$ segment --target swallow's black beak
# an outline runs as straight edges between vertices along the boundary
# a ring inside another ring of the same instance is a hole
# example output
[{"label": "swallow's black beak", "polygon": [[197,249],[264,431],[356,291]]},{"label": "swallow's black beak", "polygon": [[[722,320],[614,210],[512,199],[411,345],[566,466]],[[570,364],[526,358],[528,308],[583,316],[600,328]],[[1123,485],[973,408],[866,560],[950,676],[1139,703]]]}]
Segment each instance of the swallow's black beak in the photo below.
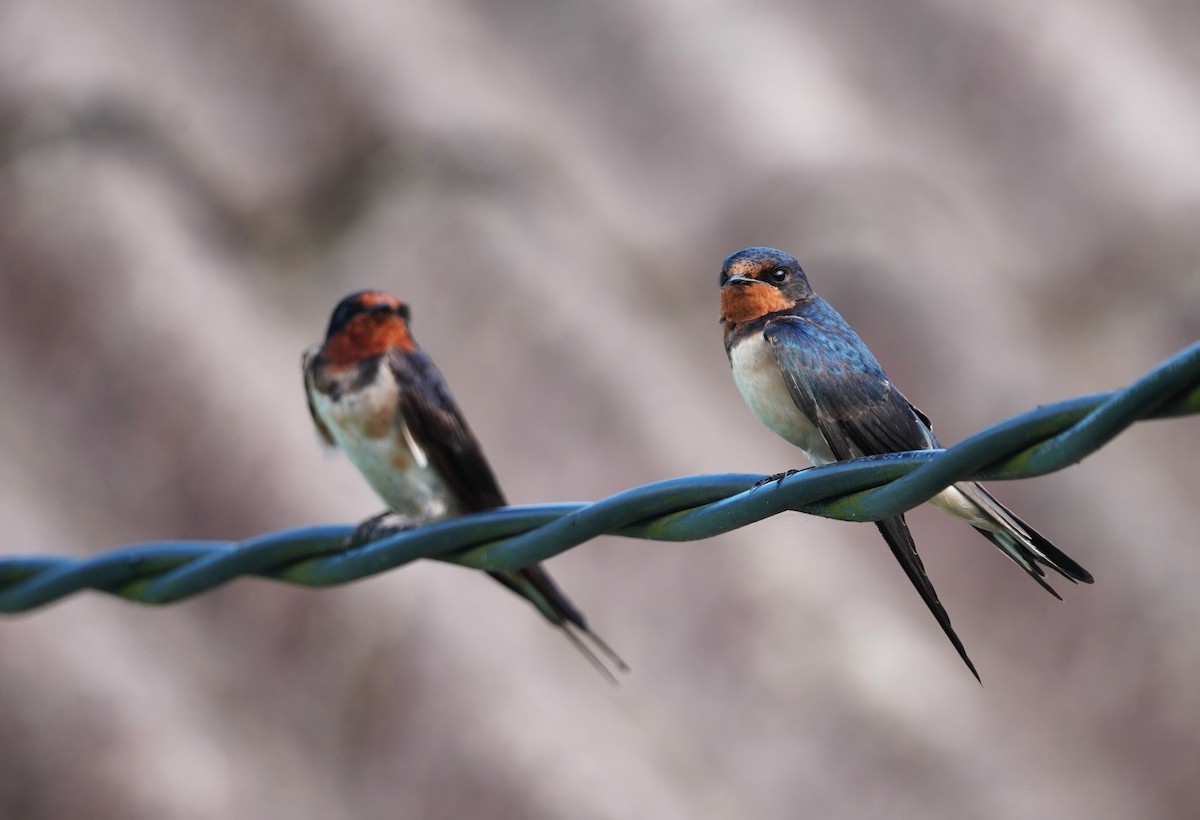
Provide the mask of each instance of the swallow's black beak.
[{"label": "swallow's black beak", "polygon": [[755,283],[757,280],[740,274],[738,275],[730,276],[725,279],[720,287],[740,286],[744,286]]}]

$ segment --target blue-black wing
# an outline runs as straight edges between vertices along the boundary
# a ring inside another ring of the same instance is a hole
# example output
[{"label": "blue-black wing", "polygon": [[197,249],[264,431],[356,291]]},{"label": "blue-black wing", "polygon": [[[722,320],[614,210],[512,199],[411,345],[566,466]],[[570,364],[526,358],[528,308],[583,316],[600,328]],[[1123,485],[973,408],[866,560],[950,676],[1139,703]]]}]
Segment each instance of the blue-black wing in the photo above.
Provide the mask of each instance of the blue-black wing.
[{"label": "blue-black wing", "polygon": [[[466,510],[481,511],[506,505],[506,500],[476,438],[465,421],[444,380],[430,358],[421,350],[389,355],[385,362],[401,386],[399,412],[405,425]],[[534,605],[548,620],[564,629],[565,634],[599,671],[611,680],[612,675],[599,658],[565,626],[569,623],[584,633],[624,672],[626,665],[606,643],[590,629],[585,618],[539,563],[518,570],[489,572],[493,578]]]},{"label": "blue-black wing", "polygon": [[[772,347],[793,401],[821,432],[837,460],[901,451],[927,449],[935,443],[926,420],[889,381],[878,363],[853,330],[826,304],[812,305],[814,316],[787,316],[772,320],[763,333]],[[903,515],[875,522],[898,562],[962,659],[978,680],[979,676],[927,576]]]},{"label": "blue-black wing", "polygon": [[822,432],[838,460],[861,456],[926,449],[938,445],[932,435],[928,419],[913,406],[888,379],[877,361],[855,333],[837,314],[822,318],[818,312],[818,318],[787,316],[772,320],[763,333],[772,347],[790,393],[797,405]]},{"label": "blue-black wing", "polygon": [[506,501],[482,449],[458,408],[444,380],[430,358],[422,350],[387,355],[384,365],[390,368],[397,382],[401,386],[398,412],[414,438],[464,508],[469,511],[481,511],[506,505]]}]

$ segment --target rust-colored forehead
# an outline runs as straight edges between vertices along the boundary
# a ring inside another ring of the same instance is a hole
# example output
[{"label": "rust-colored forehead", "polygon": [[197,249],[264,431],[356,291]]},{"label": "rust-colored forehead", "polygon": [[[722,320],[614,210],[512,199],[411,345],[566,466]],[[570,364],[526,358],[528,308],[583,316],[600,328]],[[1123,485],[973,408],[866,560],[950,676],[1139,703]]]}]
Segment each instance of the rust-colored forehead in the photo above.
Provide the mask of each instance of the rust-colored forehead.
[{"label": "rust-colored forehead", "polygon": [[355,300],[357,303],[365,307],[374,307],[378,306],[399,307],[404,304],[399,298],[389,293],[381,291],[363,291],[356,295]]},{"label": "rust-colored forehead", "polygon": [[755,278],[766,270],[778,266],[769,263],[769,260],[764,260],[760,258],[747,257],[732,260],[726,265],[725,272],[730,276],[743,276],[751,278]]}]

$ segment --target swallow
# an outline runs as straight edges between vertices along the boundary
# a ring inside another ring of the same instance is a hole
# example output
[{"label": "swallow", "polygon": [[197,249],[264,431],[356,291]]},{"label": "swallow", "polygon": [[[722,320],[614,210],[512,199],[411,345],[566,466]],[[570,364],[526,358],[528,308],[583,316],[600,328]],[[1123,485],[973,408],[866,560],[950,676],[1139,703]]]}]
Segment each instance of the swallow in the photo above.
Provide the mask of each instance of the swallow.
[{"label": "swallow", "polygon": [[[757,247],[740,250],[724,260],[719,279],[724,343],[735,383],[748,406],[765,426],[803,451],[815,466],[863,456],[940,448],[929,419],[892,384],[873,354],[840,314],[825,300],[814,293],[801,266],[793,256],[771,248]],[[976,482],[959,482],[936,495],[930,503],[971,525],[1055,597],[1061,599],[1045,579],[1044,565],[1073,582],[1093,583],[1092,575],[1013,513]],[[972,674],[980,678],[925,572],[903,514],[875,522],[890,549]]]},{"label": "swallow", "polygon": [[[392,294],[368,290],[346,296],[333,310],[324,341],[305,350],[302,361],[309,410],[321,440],[342,450],[390,510],[363,523],[348,540],[349,547],[385,534],[472,512],[490,510],[507,504],[487,459],[431,358],[417,345],[410,331],[410,307]],[[572,629],[587,637],[622,672],[628,667],[589,627],[585,618],[538,563],[518,570],[489,572],[493,578],[532,604],[552,624],[562,629],[567,637],[604,676],[615,682],[613,674]],[[383,522],[394,514],[403,523],[384,527]]]}]

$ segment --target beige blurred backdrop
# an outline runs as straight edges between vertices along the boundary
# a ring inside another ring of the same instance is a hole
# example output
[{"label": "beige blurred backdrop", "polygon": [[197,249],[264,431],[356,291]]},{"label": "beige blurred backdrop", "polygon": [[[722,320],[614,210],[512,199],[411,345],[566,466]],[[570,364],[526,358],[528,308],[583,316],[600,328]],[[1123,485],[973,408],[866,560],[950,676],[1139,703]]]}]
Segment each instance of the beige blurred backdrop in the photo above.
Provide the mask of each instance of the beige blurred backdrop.
[{"label": "beige blurred backdrop", "polygon": [[[303,524],[357,521],[381,507],[344,458],[322,453],[305,410],[298,360],[343,294],[367,286],[395,291],[413,305],[415,335],[440,365],[514,503],[589,500],[668,476],[806,467],[801,454],[758,425],[732,386],[717,324],[717,275],[723,256],[752,243],[789,249],[949,442],[1038,404],[1123,385],[1200,334],[1200,7],[1187,0],[763,3],[287,0],[4,0],[0,15],[0,550],[86,556],[139,540],[242,537]],[[932,510],[909,517],[930,574],[984,678],[975,684],[871,527],[790,514],[694,545],[599,539],[549,563],[557,579],[634,670],[613,689],[525,604],[475,572],[428,562],[324,592],[247,579],[171,608],[149,609],[91,592],[0,623],[0,818],[399,818],[1192,817],[1200,800],[1200,538],[1196,531],[1200,421],[1142,424],[1073,470],[995,489],[1097,577],[1094,588],[1061,584],[1057,603],[974,533]]]}]

